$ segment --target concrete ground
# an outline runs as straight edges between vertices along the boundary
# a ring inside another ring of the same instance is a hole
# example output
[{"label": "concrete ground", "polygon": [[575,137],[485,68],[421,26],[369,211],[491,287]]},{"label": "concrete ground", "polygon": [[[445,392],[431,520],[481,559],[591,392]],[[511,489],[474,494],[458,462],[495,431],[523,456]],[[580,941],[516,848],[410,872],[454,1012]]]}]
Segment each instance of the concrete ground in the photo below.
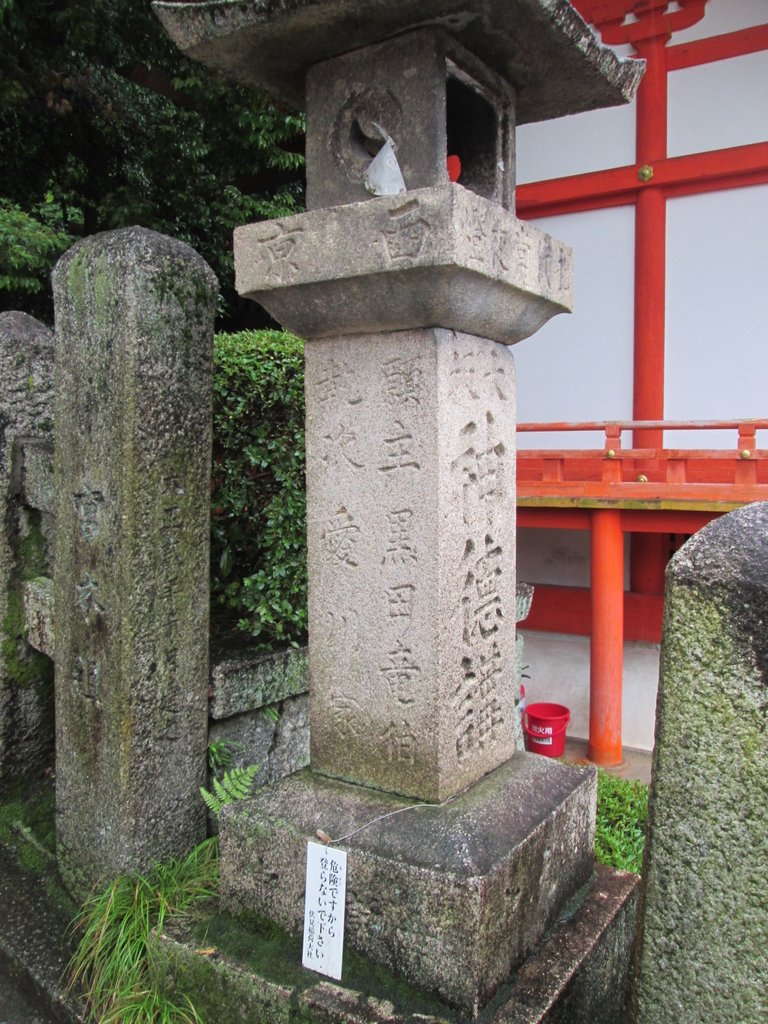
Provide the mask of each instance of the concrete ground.
[{"label": "concrete ground", "polygon": [[[587,737],[589,729],[589,638],[520,630],[524,640],[523,657],[527,703],[546,702],[561,703],[570,710],[565,759],[573,763],[587,763]],[[650,782],[655,726],[655,717],[659,664],[659,646],[627,642],[624,647],[624,666],[622,696],[622,738],[624,743],[622,764],[609,770],[620,777],[638,779],[646,784]]]},{"label": "concrete ground", "polygon": [[[520,629],[520,635],[524,638],[523,657],[527,703],[544,702],[561,703],[572,712],[567,735],[586,738],[589,731],[590,647],[589,637],[548,634]],[[652,751],[654,741],[656,700],[659,669],[659,645],[628,642],[624,646],[622,701],[622,739],[625,746],[634,750]]]},{"label": "concrete ground", "polygon": [[21,990],[21,986],[14,982],[5,964],[0,960],[0,1024],[60,1024],[59,1019],[46,1013],[39,1006],[31,1004]]},{"label": "concrete ground", "polygon": [[[636,779],[648,784],[651,780],[652,752],[624,747],[623,752],[623,760],[620,765],[606,770],[613,774],[623,778]],[[578,764],[589,764],[587,757],[587,741],[582,739],[568,737],[566,741],[564,760],[569,763]]]}]

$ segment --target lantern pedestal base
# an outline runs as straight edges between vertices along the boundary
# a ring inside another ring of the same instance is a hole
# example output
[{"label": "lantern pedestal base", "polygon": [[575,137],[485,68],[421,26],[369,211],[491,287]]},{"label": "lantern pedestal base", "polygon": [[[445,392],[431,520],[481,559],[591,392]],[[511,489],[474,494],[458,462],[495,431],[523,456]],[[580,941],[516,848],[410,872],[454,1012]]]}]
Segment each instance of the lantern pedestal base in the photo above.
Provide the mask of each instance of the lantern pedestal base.
[{"label": "lantern pedestal base", "polygon": [[367,788],[349,785],[304,770],[261,792],[254,799],[228,806],[221,815],[222,905],[229,913],[265,915],[292,933],[301,933],[304,917],[304,891],[307,840],[317,841],[318,828],[333,838],[351,836],[337,845],[348,853],[345,941],[359,952],[468,1015],[475,1016],[537,944],[567,904],[593,875],[595,770],[562,765],[533,755],[519,754],[464,793],[441,805],[421,805]]}]

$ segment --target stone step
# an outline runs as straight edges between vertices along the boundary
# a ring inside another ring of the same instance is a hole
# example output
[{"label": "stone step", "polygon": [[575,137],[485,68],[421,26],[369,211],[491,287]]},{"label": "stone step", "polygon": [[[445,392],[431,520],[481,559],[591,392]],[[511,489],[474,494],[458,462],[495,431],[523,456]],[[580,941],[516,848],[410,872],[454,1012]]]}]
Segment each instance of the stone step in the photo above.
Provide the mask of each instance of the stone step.
[{"label": "stone step", "polygon": [[[2,909],[2,927],[0,931],[0,973],[12,980],[15,986],[32,1000],[57,1024],[84,1024],[86,1013],[81,999],[66,989],[67,965],[72,952],[69,936],[69,927],[74,915],[75,907],[61,905],[52,898],[52,893],[58,893],[59,900],[66,900],[55,882],[48,886],[46,877],[39,873],[33,876],[21,869],[11,855],[0,846],[0,905]],[[0,1020],[4,1008],[0,1004]]]},{"label": "stone step", "polygon": [[302,932],[307,839],[315,839],[318,828],[332,837],[349,837],[337,847],[348,852],[346,942],[364,955],[471,1016],[485,1006],[513,969],[520,965],[592,873],[596,779],[595,769],[566,766],[533,754],[519,754],[465,792],[441,805],[423,804],[304,771],[292,775],[249,800],[227,806],[220,817],[223,907],[234,914],[253,913],[272,919],[295,935]]},{"label": "stone step", "polygon": [[[301,938],[282,934],[272,925],[246,927],[229,916],[215,913],[199,921],[169,921],[152,949],[152,971],[158,987],[187,994],[206,1024],[381,1024],[461,1024],[468,1020],[438,1001],[425,997],[349,951],[345,955],[343,981],[333,983],[301,967]],[[557,922],[521,968],[501,988],[490,1006],[478,1017],[478,1024],[620,1024],[625,1018],[637,908],[638,877],[598,865],[577,909]]]}]

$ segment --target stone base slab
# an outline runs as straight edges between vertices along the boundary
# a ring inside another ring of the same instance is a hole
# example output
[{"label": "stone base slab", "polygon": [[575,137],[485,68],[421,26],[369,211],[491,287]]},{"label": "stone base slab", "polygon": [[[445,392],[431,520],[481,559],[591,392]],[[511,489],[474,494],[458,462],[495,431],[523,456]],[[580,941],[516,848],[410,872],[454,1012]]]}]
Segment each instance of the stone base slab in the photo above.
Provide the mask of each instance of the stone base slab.
[{"label": "stone base slab", "polygon": [[456,184],[449,184],[238,227],[233,235],[237,292],[262,304],[278,322],[306,339],[443,326],[510,345],[532,335],[555,314],[570,311],[572,303],[571,249],[498,205]]},{"label": "stone base slab", "polygon": [[[214,916],[193,924],[188,920],[170,921],[151,949],[153,977],[158,988],[187,995],[208,1024],[452,1024],[466,1021],[439,1002],[427,1000],[375,969],[365,970],[365,962],[352,964],[347,955],[342,982],[334,983],[300,967],[301,939],[285,937],[281,953],[276,956],[274,929],[265,936],[246,932],[228,917]],[[570,918],[558,922],[517,973],[503,985],[493,1003],[482,1015],[483,1024],[617,1024],[624,1020],[637,910],[637,876],[599,866],[580,906]]]},{"label": "stone base slab", "polygon": [[535,755],[519,754],[464,793],[441,805],[421,805],[384,793],[301,772],[258,794],[253,800],[231,805],[221,814],[222,906],[234,914],[253,912],[268,917],[292,933],[300,933],[303,927],[306,844],[321,830],[333,838],[356,833],[337,845],[348,852],[346,942],[365,956],[474,1017],[552,925],[566,902],[587,882],[592,872],[596,783],[595,769],[566,766]]}]

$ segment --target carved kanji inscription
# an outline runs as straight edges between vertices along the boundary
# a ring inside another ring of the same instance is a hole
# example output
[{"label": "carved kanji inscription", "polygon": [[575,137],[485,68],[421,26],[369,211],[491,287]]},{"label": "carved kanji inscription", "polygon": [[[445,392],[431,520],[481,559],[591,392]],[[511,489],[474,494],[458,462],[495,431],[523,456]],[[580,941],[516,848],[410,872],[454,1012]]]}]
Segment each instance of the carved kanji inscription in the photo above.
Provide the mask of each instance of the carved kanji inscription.
[{"label": "carved kanji inscription", "polygon": [[420,405],[424,383],[424,374],[419,356],[414,357],[396,357],[385,361],[382,367],[382,374],[384,385],[384,398],[388,405],[395,406],[416,406]]},{"label": "carved kanji inscription", "polygon": [[402,508],[391,511],[386,514],[387,528],[385,553],[381,564],[399,566],[397,565],[418,564],[418,555],[412,534],[412,522],[414,514],[414,510],[410,508]]},{"label": "carved kanji inscription", "polygon": [[392,698],[399,704],[404,705],[412,704],[415,700],[416,692],[421,676],[421,670],[415,661],[412,650],[398,641],[394,648],[388,652],[380,669],[381,674],[389,686]]},{"label": "carved kanji inscription", "polygon": [[395,762],[412,766],[415,762],[416,744],[416,737],[406,721],[392,721],[382,736],[390,763]]},{"label": "carved kanji inscription", "polygon": [[81,491],[74,493],[75,508],[81,534],[86,540],[91,541],[97,537],[101,528],[101,519],[104,496],[102,492],[94,489],[85,483]]},{"label": "carved kanji inscription", "polygon": [[358,566],[355,550],[359,538],[360,528],[355,522],[352,516],[343,505],[326,523],[322,533],[322,538],[325,547],[335,561],[339,564],[353,568]]},{"label": "carved kanji inscription", "polygon": [[395,420],[383,441],[384,456],[379,466],[379,471],[387,473],[396,473],[403,470],[420,470],[420,459],[417,455],[417,444],[413,435],[400,420]]},{"label": "carved kanji inscription", "polygon": [[350,428],[341,423],[331,431],[322,436],[326,446],[324,452],[320,457],[321,462],[328,467],[345,467],[357,471],[364,469],[365,464],[360,453],[357,434]]}]

